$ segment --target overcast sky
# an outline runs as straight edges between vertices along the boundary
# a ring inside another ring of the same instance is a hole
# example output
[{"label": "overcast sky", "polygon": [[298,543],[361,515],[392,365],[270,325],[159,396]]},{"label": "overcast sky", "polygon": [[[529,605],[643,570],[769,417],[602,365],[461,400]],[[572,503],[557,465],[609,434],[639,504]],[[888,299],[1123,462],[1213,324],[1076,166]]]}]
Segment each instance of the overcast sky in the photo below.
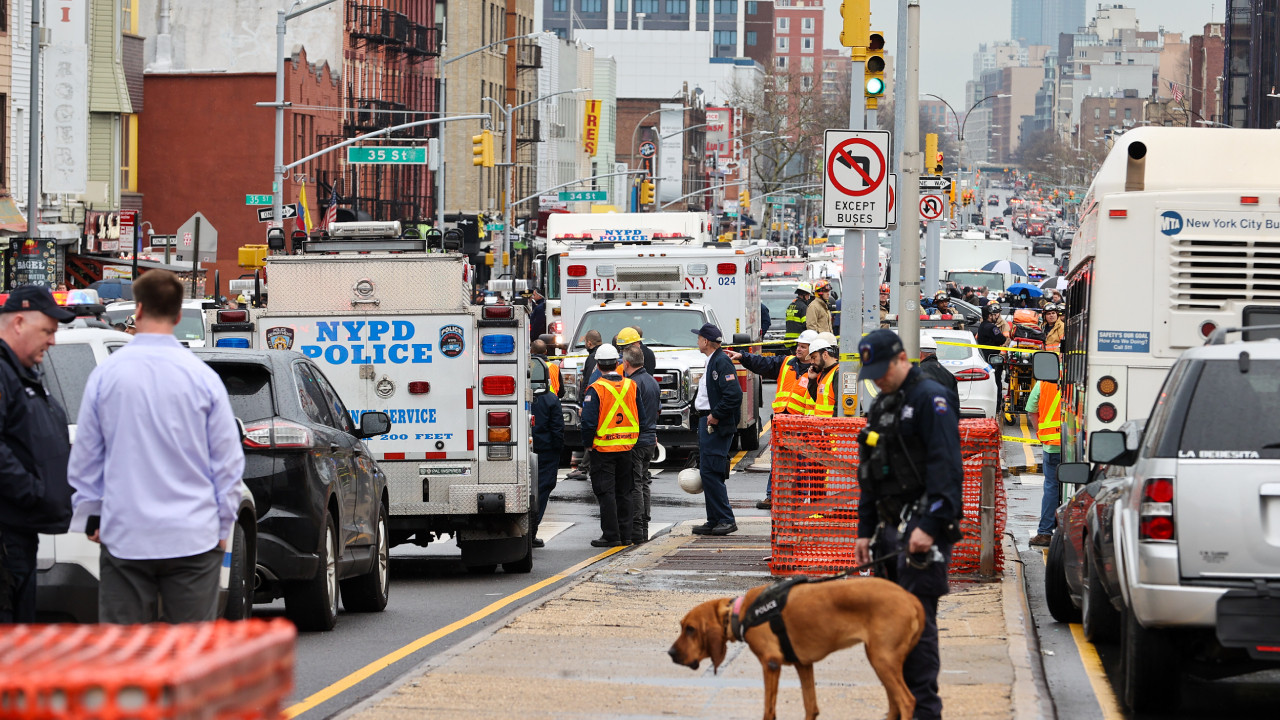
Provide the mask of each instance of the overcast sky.
[{"label": "overcast sky", "polygon": [[[1011,0],[921,0],[921,59],[920,92],[944,96],[959,113],[963,113],[965,83],[972,79],[973,54],[980,43],[1008,40],[1010,36]],[[1163,25],[1167,32],[1183,32],[1185,37],[1201,32],[1206,22],[1221,22],[1225,15],[1225,0],[1109,0],[1108,5],[1118,4],[1137,9],[1140,29],[1153,31]],[[898,0],[872,0],[872,28],[886,31],[889,52],[897,63],[902,52],[896,46]],[[827,47],[840,48],[838,37],[841,26],[838,0],[825,0],[827,35],[825,41]],[[1093,17],[1099,4],[1098,0],[1086,0],[1086,23]]]}]

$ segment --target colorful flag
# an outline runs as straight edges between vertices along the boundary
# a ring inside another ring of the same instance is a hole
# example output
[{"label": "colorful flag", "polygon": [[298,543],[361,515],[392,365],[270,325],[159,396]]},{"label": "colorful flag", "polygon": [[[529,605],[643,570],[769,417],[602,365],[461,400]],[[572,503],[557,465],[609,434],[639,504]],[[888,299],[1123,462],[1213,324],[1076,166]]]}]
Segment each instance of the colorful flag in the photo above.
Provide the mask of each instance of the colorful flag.
[{"label": "colorful flag", "polygon": [[592,290],[592,280],[588,279],[567,279],[565,285],[566,292],[571,293],[590,293]]},{"label": "colorful flag", "polygon": [[326,210],[321,226],[321,228],[326,230],[330,228],[332,224],[336,222],[337,218],[337,211],[339,202],[339,198],[335,187],[332,192],[331,201]]},{"label": "colorful flag", "polygon": [[1175,102],[1181,102],[1183,98],[1183,93],[1179,87],[1175,85],[1174,81],[1168,81]]},{"label": "colorful flag", "polygon": [[313,229],[311,214],[305,190],[306,186],[305,180],[301,184],[299,191],[300,202],[303,212],[303,221],[306,232],[310,235]]}]

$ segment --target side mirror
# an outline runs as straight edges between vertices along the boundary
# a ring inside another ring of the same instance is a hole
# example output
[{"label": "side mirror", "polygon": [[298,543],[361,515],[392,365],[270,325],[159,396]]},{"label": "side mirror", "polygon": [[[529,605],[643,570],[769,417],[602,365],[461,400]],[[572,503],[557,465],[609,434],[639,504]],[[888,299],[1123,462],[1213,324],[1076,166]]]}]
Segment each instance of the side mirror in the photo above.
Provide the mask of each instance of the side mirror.
[{"label": "side mirror", "polygon": [[535,358],[530,362],[530,376],[531,388],[536,395],[550,390],[550,384],[549,371],[546,365],[541,359]]},{"label": "side mirror", "polygon": [[1059,483],[1078,485],[1082,485],[1086,484],[1090,481],[1091,467],[1089,463],[1079,462],[1072,463],[1063,463],[1058,466],[1057,475]]},{"label": "side mirror", "polygon": [[755,342],[755,339],[745,333],[735,333],[732,337],[732,345],[746,345]]},{"label": "side mirror", "polygon": [[1126,453],[1126,438],[1124,432],[1113,430],[1099,430],[1090,433],[1088,442],[1089,458],[1091,462],[1105,464],[1113,463],[1122,458]]},{"label": "side mirror", "polygon": [[999,367],[1005,365],[1005,359],[1003,355],[998,354],[993,356],[986,362],[994,367]]},{"label": "side mirror", "polygon": [[362,414],[360,418],[359,429],[357,434],[359,438],[363,439],[385,434],[391,429],[391,422],[387,413],[375,411],[370,411]]},{"label": "side mirror", "polygon": [[1051,352],[1043,351],[1034,353],[1032,357],[1033,375],[1036,380],[1048,382],[1058,383],[1060,371],[1058,354]]}]

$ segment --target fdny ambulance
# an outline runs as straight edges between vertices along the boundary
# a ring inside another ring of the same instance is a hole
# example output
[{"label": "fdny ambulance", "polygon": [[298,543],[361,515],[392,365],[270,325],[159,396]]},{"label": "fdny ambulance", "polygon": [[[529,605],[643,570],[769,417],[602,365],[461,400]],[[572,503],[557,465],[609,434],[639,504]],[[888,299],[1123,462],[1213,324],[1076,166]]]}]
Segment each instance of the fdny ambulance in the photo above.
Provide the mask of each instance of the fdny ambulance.
[{"label": "fdny ambulance", "polygon": [[[655,352],[661,401],[657,431],[661,454],[671,447],[691,448],[697,446],[697,419],[693,405],[707,359],[697,348],[695,330],[708,321],[722,330],[726,344],[758,343],[761,339],[760,308],[761,251],[758,247],[736,249],[725,243],[708,243],[694,247],[671,245],[598,243],[572,249],[562,258],[563,319],[574,331],[566,337],[569,355],[562,363],[566,445],[580,445],[578,384],[586,353],[584,337],[589,330],[597,330],[608,343],[625,327],[638,328],[645,344]],[[738,367],[738,379],[744,391],[737,446],[750,450],[758,448],[761,429],[762,390],[759,377]],[[758,351],[758,346],[740,348],[744,352]]]},{"label": "fdny ambulance", "polygon": [[562,343],[572,326],[567,326],[561,316],[563,289],[560,284],[560,269],[564,254],[574,247],[580,247],[597,242],[676,244],[699,246],[710,240],[711,223],[709,214],[701,212],[672,212],[668,213],[554,213],[547,216],[546,251],[539,265],[543,295],[547,298],[548,318],[548,333],[557,336],[557,343]]},{"label": "fdny ambulance", "polygon": [[393,422],[390,433],[366,440],[367,447],[388,478],[390,543],[426,545],[447,536],[456,539],[466,566],[484,572],[501,563],[508,572],[528,572],[532,567],[532,522],[535,516],[536,469],[529,442],[530,364],[526,310],[510,305],[472,305],[470,263],[456,252],[428,252],[424,240],[400,237],[399,223],[335,223],[329,238],[304,242],[301,254],[268,256],[267,271],[272,290],[267,308],[249,310],[248,322],[224,323],[211,310],[214,346],[292,350],[311,358],[340,393],[356,423],[365,411],[385,411]]}]

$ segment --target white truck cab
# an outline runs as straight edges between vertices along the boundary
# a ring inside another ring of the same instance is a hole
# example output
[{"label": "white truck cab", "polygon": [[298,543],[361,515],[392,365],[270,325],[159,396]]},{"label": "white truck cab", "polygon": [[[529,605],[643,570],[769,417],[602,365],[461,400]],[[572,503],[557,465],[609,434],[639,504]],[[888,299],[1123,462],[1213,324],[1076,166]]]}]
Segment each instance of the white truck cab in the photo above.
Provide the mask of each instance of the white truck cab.
[{"label": "white truck cab", "polygon": [[[697,348],[694,332],[705,323],[715,324],[724,333],[726,344],[760,342],[761,258],[759,247],[731,248],[728,244],[710,243],[697,247],[601,243],[568,251],[561,265],[564,294],[563,319],[574,331],[566,337],[569,355],[562,363],[566,445],[580,446],[578,427],[580,369],[585,361],[584,335],[591,330],[599,331],[605,343],[611,341],[623,327],[636,327],[642,334],[644,344],[654,351],[662,402],[657,427],[659,444],[665,448],[697,446],[697,419],[692,407],[707,360]],[[760,378],[738,367],[737,374],[744,391],[738,439],[740,448],[754,450],[759,446],[762,395]],[[758,351],[758,345],[741,351]]]},{"label": "white truck cab", "polygon": [[478,306],[471,303],[471,267],[464,254],[426,251],[425,240],[394,237],[341,237],[331,232],[331,239],[306,242],[302,255],[269,255],[266,270],[273,286],[267,309],[211,311],[213,346],[296,350],[318,363],[357,421],[364,411],[385,411],[393,422],[390,433],[366,440],[368,449],[388,478],[391,543],[426,545],[447,535],[456,539],[468,568],[487,570],[502,562],[506,571],[527,572],[531,569],[536,468],[530,449],[528,405],[531,400],[527,318],[525,309],[503,304]]}]

